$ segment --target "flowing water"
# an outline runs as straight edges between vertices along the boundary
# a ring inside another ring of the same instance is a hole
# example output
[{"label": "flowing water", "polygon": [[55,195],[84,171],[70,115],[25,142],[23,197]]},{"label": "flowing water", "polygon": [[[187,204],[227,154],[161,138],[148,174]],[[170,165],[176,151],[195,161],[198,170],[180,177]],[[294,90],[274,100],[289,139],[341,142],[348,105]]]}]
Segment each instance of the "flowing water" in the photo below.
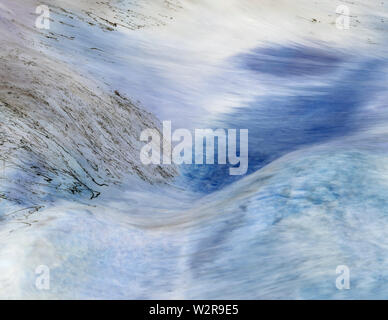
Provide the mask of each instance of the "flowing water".
[{"label": "flowing water", "polygon": [[[52,56],[71,65],[81,73],[88,74],[135,101],[162,120],[171,120],[174,128],[222,128],[249,129],[249,168],[246,176],[229,176],[229,165],[181,165],[177,179],[165,185],[150,185],[133,177],[125,178],[122,185],[107,188],[93,201],[60,199],[28,219],[38,221],[33,229],[5,236],[13,228],[11,223],[2,224],[4,247],[0,253],[0,282],[5,290],[0,295],[9,297],[87,298],[304,299],[388,298],[388,204],[387,91],[387,28],[384,23],[388,10],[381,2],[356,1],[350,8],[354,13],[350,30],[339,30],[334,26],[336,3],[324,0],[319,8],[302,0],[298,5],[275,6],[269,2],[224,1],[181,1],[166,24],[134,31],[123,28],[108,33],[55,8],[51,32],[69,37],[54,42],[49,38],[40,39]],[[50,266],[51,287],[49,291],[37,291],[35,287],[35,268],[38,264]],[[336,285],[336,269],[341,264],[349,267],[351,278],[349,290],[337,290]],[[150,1],[148,11],[158,13],[160,2]]]}]

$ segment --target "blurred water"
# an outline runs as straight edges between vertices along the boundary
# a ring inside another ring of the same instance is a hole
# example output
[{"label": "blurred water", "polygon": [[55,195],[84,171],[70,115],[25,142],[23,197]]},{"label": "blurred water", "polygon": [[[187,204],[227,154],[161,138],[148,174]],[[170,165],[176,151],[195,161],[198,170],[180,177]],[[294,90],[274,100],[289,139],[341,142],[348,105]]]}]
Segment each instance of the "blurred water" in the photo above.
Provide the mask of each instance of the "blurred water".
[{"label": "blurred water", "polygon": [[[152,30],[138,33],[104,32],[78,21],[54,14],[53,18],[73,25],[53,24],[54,32],[74,36],[74,40],[64,39],[56,43],[44,39],[58,57],[71,63],[81,72],[89,73],[141,103],[162,120],[173,120],[173,127],[249,129],[249,176],[229,177],[228,166],[181,166],[182,175],[173,186],[150,186],[130,179],[121,187],[110,188],[91,204],[72,203],[64,200],[43,211],[35,228],[11,236],[0,252],[0,271],[9,270],[7,262],[18,266],[12,273],[0,272],[0,283],[15,297],[100,298],[178,298],[225,299],[229,298],[312,299],[387,298],[388,256],[387,150],[386,42],[364,50],[343,44],[306,40],[289,33],[290,41],[255,42],[215,59],[192,44],[199,39],[174,38],[167,32]],[[50,292],[37,292],[34,286],[34,270],[25,266],[45,264],[52,269],[52,286]],[[337,265],[347,265],[351,272],[351,289],[342,291],[335,287]],[[2,225],[2,235],[14,227]],[[23,280],[17,275],[24,269]],[[13,277],[19,281],[6,282]]]},{"label": "blurred water", "polygon": [[[365,57],[346,56],[346,61],[342,60],[343,56],[326,48],[309,52],[310,48],[299,47],[295,48],[276,48],[257,50],[250,54],[244,54],[233,59],[261,77],[262,83],[271,88],[272,92],[258,98],[247,106],[230,113],[221,115],[217,120],[208,125],[213,128],[249,128],[249,166],[248,173],[252,173],[281,156],[304,147],[339,139],[376,125],[377,117],[371,112],[360,119],[359,115],[370,101],[375,101],[378,96],[385,95],[385,89],[382,84],[385,80],[386,63],[382,60],[372,59]],[[197,165],[187,167],[185,173],[197,188],[205,192],[214,191],[242,177],[229,176],[229,166],[215,166]]]}]

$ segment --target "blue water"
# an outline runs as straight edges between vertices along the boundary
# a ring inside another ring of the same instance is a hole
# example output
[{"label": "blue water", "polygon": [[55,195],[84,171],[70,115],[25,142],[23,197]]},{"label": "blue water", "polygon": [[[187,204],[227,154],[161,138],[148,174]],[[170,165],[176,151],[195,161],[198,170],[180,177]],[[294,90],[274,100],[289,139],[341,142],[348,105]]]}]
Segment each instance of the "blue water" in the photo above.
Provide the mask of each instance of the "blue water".
[{"label": "blue water", "polygon": [[[383,75],[381,69],[384,61],[349,55],[345,55],[328,48],[318,50],[306,47],[272,47],[263,49],[259,48],[247,54],[242,54],[231,59],[231,63],[247,69],[263,79],[271,88],[271,92],[251,103],[248,107],[239,108],[234,112],[221,116],[216,123],[208,124],[213,128],[249,128],[249,165],[248,174],[256,171],[281,156],[304,147],[342,138],[374,124],[374,119],[355,117],[369,101],[374,100],[377,95],[385,90],[379,81]],[[192,188],[208,193],[219,189],[241,178],[241,176],[229,176],[229,165],[197,165],[184,168],[185,175],[192,183]],[[319,85],[313,84],[315,80],[319,80]]]},{"label": "blue water", "polygon": [[[104,32],[74,20],[75,29],[53,24],[54,31],[76,36],[72,41],[65,39],[54,44],[47,40],[60,57],[77,67],[81,73],[89,72],[97,79],[142,103],[162,120],[173,120],[173,127],[249,129],[249,169],[245,176],[229,176],[229,165],[181,166],[182,177],[173,185],[150,186],[143,182],[131,180],[122,186],[108,188],[88,206],[74,202],[61,203],[43,212],[39,218],[47,217],[47,223],[34,231],[34,236],[14,240],[18,252],[9,240],[6,253],[21,253],[14,266],[19,266],[23,252],[31,253],[24,265],[26,278],[35,280],[29,261],[52,264],[53,284],[48,297],[95,298],[128,298],[263,299],[387,298],[388,260],[388,201],[388,172],[386,71],[385,44],[372,45],[366,50],[356,50],[314,41],[303,45],[293,41],[258,46],[212,64],[203,59],[192,60],[203,53],[194,45],[195,55],[165,34]],[[351,273],[351,290],[339,291],[335,285],[337,265],[348,265]],[[35,296],[33,282],[26,281],[23,289]],[[221,106],[221,111],[214,113],[214,105]],[[36,247],[43,248],[41,255],[36,255]],[[202,67],[211,71],[202,73]]]}]

